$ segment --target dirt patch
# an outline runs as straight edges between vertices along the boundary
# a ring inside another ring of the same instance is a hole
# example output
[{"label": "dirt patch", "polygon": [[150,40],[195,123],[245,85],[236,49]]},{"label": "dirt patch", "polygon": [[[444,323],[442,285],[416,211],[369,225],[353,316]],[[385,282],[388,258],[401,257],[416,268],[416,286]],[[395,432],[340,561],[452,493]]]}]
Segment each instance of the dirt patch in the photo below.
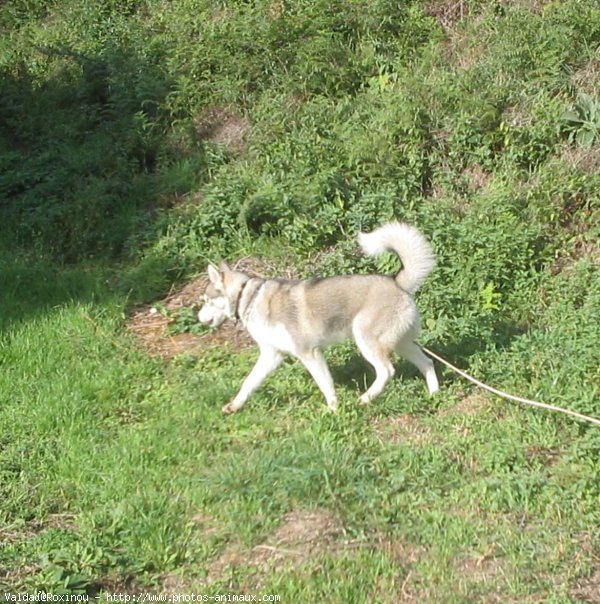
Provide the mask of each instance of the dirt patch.
[{"label": "dirt patch", "polygon": [[270,4],[268,8],[269,16],[270,14],[271,19],[276,20],[280,18],[285,12],[285,4],[283,0],[273,0]]},{"label": "dirt patch", "polygon": [[596,568],[592,574],[586,577],[578,579],[575,585],[571,589],[569,593],[571,597],[584,602],[592,603],[596,603],[600,602],[600,568]]},{"label": "dirt patch", "polygon": [[571,80],[576,90],[595,96],[597,94],[599,79],[600,81],[600,52],[599,52],[581,67],[572,73]]},{"label": "dirt patch", "polygon": [[75,520],[75,515],[70,513],[53,513],[55,514],[50,514],[43,520],[39,524],[42,529],[57,529],[70,531],[74,532],[78,530]]},{"label": "dirt patch", "polygon": [[137,595],[141,593],[145,593],[155,595],[161,594],[135,582],[132,576],[113,575],[104,577],[99,580],[94,582],[88,586],[89,595],[93,596],[97,596],[102,593],[120,594],[130,596]]},{"label": "dirt patch", "polygon": [[464,169],[461,174],[460,177],[463,183],[467,193],[472,194],[487,188],[492,180],[492,176],[487,172],[478,164],[473,164]]},{"label": "dirt patch", "polygon": [[51,529],[70,531],[75,532],[78,528],[75,523],[75,515],[68,513],[57,513],[51,514],[42,519],[36,519],[23,523],[20,525],[15,525],[0,529],[0,542],[13,543],[26,540]]},{"label": "dirt patch", "polygon": [[521,129],[531,124],[535,120],[529,108],[522,104],[518,103],[508,107],[503,111],[503,122],[511,128],[517,129]]},{"label": "dirt patch", "polygon": [[186,311],[193,313],[199,309],[199,303],[208,283],[207,277],[200,277],[152,305],[146,305],[136,310],[126,323],[126,328],[133,333],[141,346],[152,356],[170,359],[183,353],[198,353],[209,347],[226,343],[236,350],[242,349],[251,345],[251,339],[239,324],[227,322],[218,330],[201,335],[190,333],[173,333],[172,328],[177,322],[179,313]]},{"label": "dirt patch", "polygon": [[208,283],[208,277],[200,277],[152,305],[145,305],[135,311],[126,324],[127,329],[136,336],[138,343],[147,351],[150,356],[159,357],[169,360],[183,353],[199,353],[206,348],[227,343],[236,351],[251,346],[252,340],[240,324],[228,322],[222,325],[218,330],[201,335],[190,333],[173,333],[172,330],[181,312],[196,313],[199,309],[199,303]]},{"label": "dirt patch", "polygon": [[225,548],[221,555],[208,566],[205,584],[210,584],[224,577],[232,567],[249,567],[257,571],[270,571],[304,563],[319,555],[352,546],[350,542],[343,540],[344,530],[340,519],[332,512],[322,509],[306,511],[293,511],[285,515],[283,524],[262,543],[252,548],[245,548],[239,544],[231,544]]},{"label": "dirt patch", "polygon": [[427,548],[421,545],[409,543],[381,535],[377,543],[378,549],[382,550],[389,557],[400,566],[405,567],[412,567],[426,557],[427,553]]},{"label": "dirt patch", "polygon": [[467,180],[469,188],[474,191],[486,188],[492,179],[491,175],[487,172],[478,164],[472,164],[463,170],[461,176]]},{"label": "dirt patch", "polygon": [[407,442],[413,444],[427,444],[433,442],[432,429],[427,426],[416,416],[408,413],[405,413],[400,415],[391,417],[379,417],[374,420],[373,425],[373,429],[376,436],[381,442],[394,443]]},{"label": "dirt patch", "polygon": [[231,20],[234,18],[236,13],[233,9],[227,8],[223,6],[219,6],[214,8],[211,12],[209,16],[209,21],[213,23],[217,24]]},{"label": "dirt patch", "polygon": [[420,573],[415,570],[415,565],[425,558],[428,550],[423,546],[402,541],[382,535],[375,546],[383,552],[398,566],[398,572],[396,576],[378,581],[375,585],[370,601],[386,604],[392,604],[400,601],[405,604],[418,604],[431,601],[431,586]]},{"label": "dirt patch", "polygon": [[583,236],[575,236],[571,242],[571,248],[561,255],[557,256],[552,264],[549,268],[551,274],[554,276],[567,271],[572,270],[576,262],[582,259],[588,259],[597,266],[600,266],[600,246],[595,242],[587,239]]},{"label": "dirt patch", "polygon": [[40,571],[40,567],[37,565],[25,565],[6,570],[0,570],[0,588],[8,586],[12,587],[21,585],[26,582],[26,578],[35,576]]},{"label": "dirt patch", "polygon": [[[374,584],[374,602],[396,602],[390,594],[401,593],[406,603],[429,601],[426,596],[430,591],[430,587],[415,567],[427,557],[428,550],[425,546],[405,542],[387,534],[380,533],[349,540],[339,515],[327,509],[319,508],[312,510],[294,510],[284,516],[282,524],[277,528],[261,543],[253,547],[247,547],[237,542],[233,542],[226,546],[218,557],[208,564],[203,578],[182,570],[164,575],[161,582],[160,593],[183,593],[204,588],[218,582],[234,582],[240,592],[254,593],[262,587],[264,576],[277,570],[294,569],[310,563],[321,556],[363,551],[381,551],[398,567],[397,576],[387,578],[379,584]],[[222,528],[214,518],[200,512],[192,518],[204,531],[220,533]],[[306,570],[308,579],[311,568]]]},{"label": "dirt patch", "polygon": [[458,22],[462,21],[469,13],[469,2],[464,0],[450,0],[440,1],[434,0],[428,4],[426,11],[428,15],[435,17],[446,32],[452,31]]},{"label": "dirt patch", "polygon": [[481,413],[487,410],[491,407],[491,402],[489,398],[478,391],[475,391],[464,396],[453,406],[439,411],[439,416],[458,415],[472,417]]},{"label": "dirt patch", "polygon": [[168,595],[172,596],[180,594],[190,594],[195,592],[200,580],[182,576],[182,575],[175,572],[163,576],[158,593],[162,595]]},{"label": "dirt patch", "polygon": [[556,275],[570,271],[579,260],[588,260],[597,266],[600,266],[600,246],[587,231],[591,222],[592,213],[586,213],[583,217],[579,217],[569,225],[569,229],[573,234],[569,247],[564,249],[558,254],[549,268],[551,274]]},{"label": "dirt patch", "polygon": [[592,565],[590,571],[586,576],[582,576],[575,580],[569,591],[571,597],[580,601],[592,603],[596,603],[600,602],[600,556],[595,539],[595,529],[590,530],[579,534],[574,540],[577,552],[575,556],[576,561],[585,560],[590,560]]},{"label": "dirt patch", "polygon": [[336,515],[326,510],[318,509],[310,511],[293,511],[285,515],[284,522],[273,534],[266,543],[256,546],[252,551],[251,561],[252,565],[279,563],[288,559],[307,560],[316,553],[327,551],[333,545],[334,541],[344,533],[343,525]]},{"label": "dirt patch", "polygon": [[[228,321],[216,330],[201,335],[188,332],[176,333],[176,328],[183,315],[185,320],[195,325],[195,317],[201,304],[202,296],[208,284],[208,277],[203,275],[185,285],[179,289],[173,289],[164,299],[136,308],[126,323],[126,329],[134,334],[140,345],[147,351],[150,356],[159,357],[169,360],[183,353],[200,354],[203,350],[215,346],[227,346],[236,352],[254,346],[253,341],[240,322],[236,324]],[[253,257],[246,257],[237,261],[231,268],[243,271],[252,276],[270,276],[278,268],[261,259]],[[284,270],[277,275],[291,280],[296,277],[292,270]]]},{"label": "dirt patch", "polygon": [[[426,10],[429,15],[436,18],[446,32],[452,32],[456,25],[473,14],[472,7],[476,10],[477,4],[469,0],[432,0],[428,5]],[[507,6],[511,5],[520,8],[525,9],[537,14],[541,13],[544,7],[550,0],[506,0],[497,3],[499,7],[503,4]]]},{"label": "dirt patch", "polygon": [[600,145],[596,144],[589,148],[567,144],[566,143],[562,146],[559,157],[561,161],[565,162],[570,167],[583,170],[585,172],[592,174],[597,172],[600,168]]},{"label": "dirt patch", "polygon": [[[404,542],[383,533],[356,539],[348,539],[341,519],[331,511],[321,508],[313,510],[295,510],[285,515],[283,523],[262,543],[250,549],[234,543],[227,546],[220,556],[208,566],[203,587],[225,579],[237,568],[251,569],[253,576],[246,588],[252,590],[261,588],[261,575],[282,569],[298,567],[326,554],[333,555],[349,551],[374,550],[381,551],[398,566],[398,576],[394,578],[394,593],[403,593],[403,602],[424,602],[423,596],[428,592],[428,586],[414,567],[427,556],[427,547]],[[384,584],[374,586],[375,601],[389,601],[382,597],[391,594],[387,580]]]},{"label": "dirt patch", "polygon": [[480,46],[473,46],[474,37],[469,33],[469,28],[478,29],[483,16],[477,14],[477,10],[473,11],[474,5],[466,0],[444,0],[440,1],[432,0],[426,8],[427,14],[436,19],[446,35],[446,40],[442,45],[445,49],[447,55],[450,60],[458,69],[467,71],[479,62],[486,50],[485,43],[480,41]]},{"label": "dirt patch", "polygon": [[470,555],[459,558],[456,562],[456,570],[458,575],[467,581],[490,583],[495,578],[503,573],[502,560],[494,555],[494,551],[478,556],[474,556]]},{"label": "dirt patch", "polygon": [[475,555],[469,553],[457,558],[455,562],[455,570],[458,580],[457,590],[461,593],[467,594],[480,593],[479,597],[472,600],[493,604],[505,604],[520,601],[511,598],[504,593],[505,587],[503,580],[505,573],[505,561],[496,555],[495,548],[481,555]]},{"label": "dirt patch", "polygon": [[228,108],[211,107],[206,109],[199,114],[195,121],[196,132],[199,138],[218,144],[225,146],[228,151],[235,154],[245,150],[247,136],[250,129],[250,123],[247,117],[232,109]]},{"label": "dirt patch", "polygon": [[531,461],[538,461],[545,467],[553,466],[560,461],[561,455],[561,450],[555,447],[545,447],[538,445],[533,445],[526,448],[525,451],[526,458]]}]

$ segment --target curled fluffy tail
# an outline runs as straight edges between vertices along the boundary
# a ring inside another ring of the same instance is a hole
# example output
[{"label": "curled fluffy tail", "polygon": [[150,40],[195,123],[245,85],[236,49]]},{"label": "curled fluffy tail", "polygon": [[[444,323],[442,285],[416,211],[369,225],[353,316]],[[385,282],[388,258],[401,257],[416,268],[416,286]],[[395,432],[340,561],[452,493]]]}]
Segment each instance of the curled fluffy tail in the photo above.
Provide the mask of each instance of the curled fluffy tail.
[{"label": "curled fluffy tail", "polygon": [[413,294],[419,289],[435,265],[435,257],[431,246],[423,234],[416,228],[404,223],[395,222],[383,225],[370,233],[360,233],[357,238],[364,253],[369,256],[376,256],[386,251],[394,251],[401,260],[403,267],[395,278],[397,284],[406,291]]}]

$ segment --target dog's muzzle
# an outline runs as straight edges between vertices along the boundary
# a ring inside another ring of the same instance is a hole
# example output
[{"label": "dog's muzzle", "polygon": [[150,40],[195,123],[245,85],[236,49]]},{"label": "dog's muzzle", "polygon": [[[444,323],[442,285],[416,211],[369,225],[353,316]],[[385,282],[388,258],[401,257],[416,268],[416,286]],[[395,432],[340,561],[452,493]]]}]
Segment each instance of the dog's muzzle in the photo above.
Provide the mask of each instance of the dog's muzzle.
[{"label": "dog's muzzle", "polygon": [[199,322],[214,328],[220,326],[228,317],[226,300],[222,298],[210,299],[205,297],[205,302],[204,304],[198,313],[197,317]]}]

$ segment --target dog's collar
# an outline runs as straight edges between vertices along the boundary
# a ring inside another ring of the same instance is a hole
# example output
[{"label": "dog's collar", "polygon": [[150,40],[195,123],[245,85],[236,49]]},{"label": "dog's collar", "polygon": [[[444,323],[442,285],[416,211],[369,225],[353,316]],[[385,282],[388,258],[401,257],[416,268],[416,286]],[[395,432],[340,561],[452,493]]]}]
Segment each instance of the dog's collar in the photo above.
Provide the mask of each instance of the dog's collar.
[{"label": "dog's collar", "polygon": [[233,320],[236,322],[241,319],[239,311],[240,303],[244,292],[247,286],[251,279],[247,279],[242,285],[240,289],[235,302],[235,306],[233,316]]},{"label": "dog's collar", "polygon": [[250,298],[244,306],[246,307],[241,311],[241,306],[242,298],[246,290],[246,288],[251,281],[257,280],[257,278],[250,277],[247,281],[245,281],[240,290],[236,300],[234,314],[234,321],[242,320],[245,313],[251,305],[258,293],[265,281],[259,278],[260,283],[253,291]]}]

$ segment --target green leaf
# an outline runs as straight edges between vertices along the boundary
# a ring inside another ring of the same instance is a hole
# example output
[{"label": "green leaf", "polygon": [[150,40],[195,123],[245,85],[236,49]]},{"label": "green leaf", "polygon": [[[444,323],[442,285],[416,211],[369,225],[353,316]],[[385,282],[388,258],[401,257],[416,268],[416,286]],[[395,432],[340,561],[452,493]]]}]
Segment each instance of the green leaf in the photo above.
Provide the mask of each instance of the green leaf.
[{"label": "green leaf", "polygon": [[568,110],[563,113],[562,117],[563,121],[571,122],[575,124],[579,124],[582,121],[577,112],[576,112],[572,110]]},{"label": "green leaf", "polygon": [[596,138],[597,132],[593,130],[586,129],[582,129],[578,131],[576,138],[577,143],[582,146],[588,148],[592,146]]}]

